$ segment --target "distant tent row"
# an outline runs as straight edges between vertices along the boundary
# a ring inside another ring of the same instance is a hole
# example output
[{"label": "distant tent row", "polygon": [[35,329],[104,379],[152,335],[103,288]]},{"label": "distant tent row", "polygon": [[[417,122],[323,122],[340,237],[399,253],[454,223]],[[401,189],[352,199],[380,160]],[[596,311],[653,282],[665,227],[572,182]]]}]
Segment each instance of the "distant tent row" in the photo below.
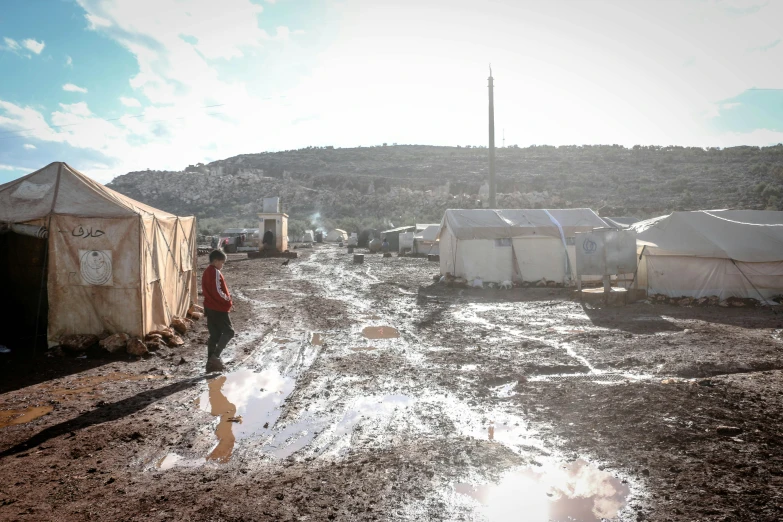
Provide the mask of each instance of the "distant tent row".
[{"label": "distant tent row", "polygon": [[446,210],[439,232],[439,244],[441,273],[471,280],[480,279],[484,282],[525,281],[539,281],[543,279],[562,283],[574,276],[575,251],[573,241],[576,232],[586,231],[606,226],[605,222],[590,209],[519,209],[513,210],[472,209],[468,210]]},{"label": "distant tent row", "polygon": [[174,316],[184,317],[197,296],[196,254],[196,221],[194,217],[179,217],[135,201],[96,182],[64,163],[55,162],[27,176],[0,186],[0,270],[4,290],[0,315],[0,344],[30,346],[45,339],[55,344],[65,334],[95,334],[121,332],[136,336],[170,325]]},{"label": "distant tent row", "polygon": [[704,297],[708,296],[753,298],[766,301],[783,293],[783,211],[722,210],[679,212],[631,224],[629,218],[602,219],[589,209],[531,209],[509,210],[478,209],[474,210],[447,210],[438,229],[441,271],[471,281],[477,279],[487,282],[520,281],[546,281],[566,282],[575,275],[574,234],[604,227],[631,228],[637,232],[638,266],[634,282],[651,294],[661,294],[671,297]]}]

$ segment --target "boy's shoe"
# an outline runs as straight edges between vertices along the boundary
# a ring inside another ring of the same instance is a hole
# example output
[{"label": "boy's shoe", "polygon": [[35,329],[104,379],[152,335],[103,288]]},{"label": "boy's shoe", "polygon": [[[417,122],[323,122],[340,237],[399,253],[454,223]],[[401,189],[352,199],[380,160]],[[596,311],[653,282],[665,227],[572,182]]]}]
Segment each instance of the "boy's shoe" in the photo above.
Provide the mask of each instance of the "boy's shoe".
[{"label": "boy's shoe", "polygon": [[218,358],[212,357],[214,358],[209,358],[206,364],[206,371],[209,372],[224,371],[224,366],[221,360]]}]

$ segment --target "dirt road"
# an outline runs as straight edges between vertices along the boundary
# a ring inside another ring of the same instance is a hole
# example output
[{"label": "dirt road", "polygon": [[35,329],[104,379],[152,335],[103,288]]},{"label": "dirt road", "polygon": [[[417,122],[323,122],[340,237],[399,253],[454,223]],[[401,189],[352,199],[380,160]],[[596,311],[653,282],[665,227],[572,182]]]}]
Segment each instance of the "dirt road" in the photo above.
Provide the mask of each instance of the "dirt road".
[{"label": "dirt road", "polygon": [[238,334],[224,355],[229,370],[221,374],[204,375],[206,324],[198,323],[181,349],[165,350],[146,360],[77,359],[43,356],[32,365],[4,364],[0,386],[0,520],[442,520],[780,520],[783,516],[783,316],[770,309],[682,308],[642,303],[621,308],[591,309],[571,301],[566,291],[557,289],[457,290],[432,283],[439,267],[422,259],[369,256],[361,266],[337,246],[318,246],[284,268],[278,259],[250,260],[232,255],[224,271],[237,303],[233,318]]}]

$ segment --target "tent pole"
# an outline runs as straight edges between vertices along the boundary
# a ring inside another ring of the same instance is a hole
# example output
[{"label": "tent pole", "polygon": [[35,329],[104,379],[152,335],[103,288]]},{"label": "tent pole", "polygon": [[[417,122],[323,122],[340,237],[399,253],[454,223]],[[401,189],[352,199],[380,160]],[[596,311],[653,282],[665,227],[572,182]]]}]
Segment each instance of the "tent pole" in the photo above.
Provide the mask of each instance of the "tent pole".
[{"label": "tent pole", "polygon": [[[41,272],[41,282],[39,288],[39,294],[37,306],[36,323],[33,339],[33,357],[35,358],[37,351],[37,341],[39,333],[42,297],[44,288],[47,283],[48,261],[49,244],[50,238],[47,236],[44,251],[44,257]],[[51,232],[51,212],[48,218],[47,229]],[[47,333],[46,337],[48,342],[48,325],[47,328]]]}]

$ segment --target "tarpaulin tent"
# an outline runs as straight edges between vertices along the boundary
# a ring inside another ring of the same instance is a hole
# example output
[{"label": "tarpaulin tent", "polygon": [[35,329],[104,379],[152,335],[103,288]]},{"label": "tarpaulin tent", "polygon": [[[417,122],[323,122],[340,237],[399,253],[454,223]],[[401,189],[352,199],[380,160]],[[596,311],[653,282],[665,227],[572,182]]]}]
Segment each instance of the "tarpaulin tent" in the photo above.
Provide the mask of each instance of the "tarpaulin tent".
[{"label": "tarpaulin tent", "polygon": [[730,297],[754,298],[766,301],[771,297],[783,293],[783,212],[744,210],[711,210],[707,211],[677,212],[631,225],[637,232],[638,251],[640,255],[638,274],[639,286],[646,288],[649,294],[662,294],[672,297],[697,297],[717,296],[723,299]]},{"label": "tarpaulin tent", "polygon": [[331,242],[347,242],[348,238],[347,232],[343,230],[339,229],[333,229],[324,237],[324,241]]},{"label": "tarpaulin tent", "polygon": [[439,254],[439,246],[438,237],[440,229],[440,225],[436,224],[424,225],[417,225],[418,232],[413,236],[413,251],[418,254],[437,255]]},{"label": "tarpaulin tent", "polygon": [[441,274],[447,273],[470,280],[479,279],[485,282],[524,281],[539,281],[543,279],[550,281],[563,282],[575,276],[574,268],[575,256],[573,241],[575,233],[606,226],[605,222],[590,209],[506,209],[502,210],[484,209],[447,210],[440,226],[439,240]]},{"label": "tarpaulin tent", "polygon": [[[0,266],[6,278],[30,271],[26,267],[37,265],[38,288],[29,288],[31,281],[13,289],[17,302],[8,306],[16,306],[22,301],[40,316],[41,301],[48,302],[48,322],[46,313],[35,322],[45,324],[47,329],[39,328],[37,335],[44,333],[50,342],[57,342],[64,334],[79,333],[95,334],[121,332],[140,337],[152,330],[168,326],[174,316],[184,317],[197,296],[196,256],[197,252],[195,217],[179,217],[137,202],[90,179],[65,163],[55,162],[27,176],[0,186],[0,222],[9,232],[1,235],[4,248],[0,248]],[[39,241],[30,254],[20,248],[24,241]],[[24,231],[37,233],[37,238],[15,233]],[[0,330],[15,329],[14,324],[1,324]]]},{"label": "tarpaulin tent", "polygon": [[403,226],[387,230],[381,232],[380,236],[381,240],[384,240],[388,242],[390,251],[400,251],[400,234],[416,231],[416,225],[411,225],[409,226]]}]

